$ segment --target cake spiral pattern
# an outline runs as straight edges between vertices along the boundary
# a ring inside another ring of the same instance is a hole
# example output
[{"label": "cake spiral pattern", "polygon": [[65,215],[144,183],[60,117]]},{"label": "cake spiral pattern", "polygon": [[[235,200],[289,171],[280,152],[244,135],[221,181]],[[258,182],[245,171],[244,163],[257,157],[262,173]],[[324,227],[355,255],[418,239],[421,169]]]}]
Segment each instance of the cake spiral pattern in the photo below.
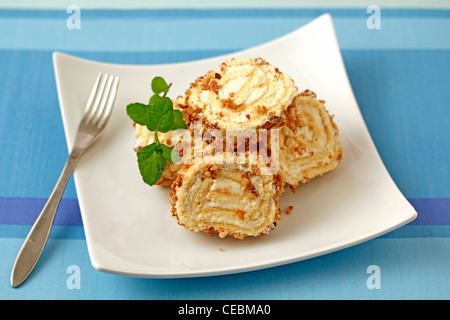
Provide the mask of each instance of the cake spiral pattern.
[{"label": "cake spiral pattern", "polygon": [[178,173],[172,187],[171,199],[172,209],[172,215],[178,219],[178,223],[192,231],[203,231],[211,235],[217,232],[221,238],[230,235],[236,238],[265,235],[274,228],[277,220],[281,219],[281,212],[278,207],[279,196],[283,191],[283,184],[279,175],[264,174],[262,165],[231,165],[227,164],[221,165],[198,163],[188,166],[184,166]]},{"label": "cake spiral pattern", "polygon": [[343,149],[338,140],[338,129],[333,119],[325,108],[324,101],[318,100],[314,92],[307,90],[297,95],[293,103],[288,109],[286,120],[280,127],[279,138],[280,175],[287,186],[296,187],[298,184],[307,182],[314,178],[334,169],[342,159]]}]

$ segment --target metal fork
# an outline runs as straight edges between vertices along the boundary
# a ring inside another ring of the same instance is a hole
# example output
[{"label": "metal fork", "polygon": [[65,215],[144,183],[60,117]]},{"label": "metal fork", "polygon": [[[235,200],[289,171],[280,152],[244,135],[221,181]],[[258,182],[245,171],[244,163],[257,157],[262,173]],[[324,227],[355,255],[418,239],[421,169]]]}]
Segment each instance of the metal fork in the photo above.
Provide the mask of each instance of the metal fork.
[{"label": "metal fork", "polygon": [[118,86],[119,78],[111,75],[99,73],[87,103],[83,116],[79,125],[74,146],[71,152],[59,178],[46,204],[32,227],[19,252],[12,270],[11,277],[11,285],[15,287],[19,286],[27,277],[31,272],[36,264],[43,250],[48,238],[59,203],[68,181],[78,161],[83,153],[103,132],[110,117]]}]

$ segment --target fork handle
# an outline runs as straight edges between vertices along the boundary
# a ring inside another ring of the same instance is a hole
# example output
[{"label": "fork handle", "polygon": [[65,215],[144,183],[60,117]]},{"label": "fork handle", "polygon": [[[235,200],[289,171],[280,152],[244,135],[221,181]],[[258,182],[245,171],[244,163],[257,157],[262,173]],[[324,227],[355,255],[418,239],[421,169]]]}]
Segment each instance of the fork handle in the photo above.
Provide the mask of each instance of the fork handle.
[{"label": "fork handle", "polygon": [[81,153],[76,150],[74,150],[69,156],[58,180],[49,198],[26,238],[17,256],[11,275],[11,285],[15,287],[19,286],[27,277],[31,272],[36,264],[44,248],[51,230],[55,215],[66,186],[69,179],[79,159]]}]

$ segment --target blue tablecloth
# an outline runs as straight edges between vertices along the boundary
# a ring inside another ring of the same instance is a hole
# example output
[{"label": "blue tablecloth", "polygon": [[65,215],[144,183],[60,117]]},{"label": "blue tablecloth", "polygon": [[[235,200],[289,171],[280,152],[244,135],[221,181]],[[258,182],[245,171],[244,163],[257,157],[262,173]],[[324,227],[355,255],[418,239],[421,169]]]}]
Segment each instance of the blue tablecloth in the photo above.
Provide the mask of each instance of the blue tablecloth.
[{"label": "blue tablecloth", "polygon": [[[212,6],[205,9],[172,7],[168,8],[103,9],[80,6],[79,30],[70,18],[74,12],[65,8],[20,8],[0,6],[0,299],[450,299],[450,115],[450,9],[380,8],[380,29],[368,28],[368,19],[373,15],[364,8],[306,8],[285,6],[290,1],[280,1],[280,8],[239,7],[237,0],[236,7],[219,8]],[[56,90],[51,55],[53,51],[60,51],[86,58],[108,62],[146,64],[187,61],[232,52],[268,41],[296,29],[325,12],[332,14],[348,74],[364,118],[381,157],[397,185],[419,214],[415,221],[383,236],[338,252],[279,267],[233,275],[184,279],[138,279],[97,272],[90,264],[75,188],[72,179],[67,187],[45,250],[34,271],[19,288],[13,289],[9,282],[11,269],[19,249],[31,226],[51,192],[68,155]],[[72,276],[76,273],[78,277],[75,286]]]}]

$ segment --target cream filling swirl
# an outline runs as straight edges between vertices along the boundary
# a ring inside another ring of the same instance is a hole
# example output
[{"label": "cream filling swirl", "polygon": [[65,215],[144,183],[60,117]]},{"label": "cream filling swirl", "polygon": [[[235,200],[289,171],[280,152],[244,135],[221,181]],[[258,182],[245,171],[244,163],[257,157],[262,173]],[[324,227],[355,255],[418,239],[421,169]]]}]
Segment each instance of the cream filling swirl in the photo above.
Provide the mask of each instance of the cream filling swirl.
[{"label": "cream filling swirl", "polygon": [[342,148],[339,143],[338,138],[338,131],[336,126],[322,103],[311,97],[297,97],[295,101],[294,105],[288,114],[288,124],[281,127],[280,132],[280,171],[284,181],[293,186],[301,182],[306,182],[315,177],[335,168],[342,155]]},{"label": "cream filling swirl", "polygon": [[246,170],[243,165],[217,165],[218,169],[213,178],[208,170],[187,170],[181,187],[176,188],[176,194],[177,200],[175,206],[179,221],[190,229],[195,231],[206,230],[212,227],[216,230],[226,230],[228,234],[257,235],[267,233],[273,226],[273,222],[278,219],[278,211],[277,204],[279,193],[272,175],[260,175]]}]

